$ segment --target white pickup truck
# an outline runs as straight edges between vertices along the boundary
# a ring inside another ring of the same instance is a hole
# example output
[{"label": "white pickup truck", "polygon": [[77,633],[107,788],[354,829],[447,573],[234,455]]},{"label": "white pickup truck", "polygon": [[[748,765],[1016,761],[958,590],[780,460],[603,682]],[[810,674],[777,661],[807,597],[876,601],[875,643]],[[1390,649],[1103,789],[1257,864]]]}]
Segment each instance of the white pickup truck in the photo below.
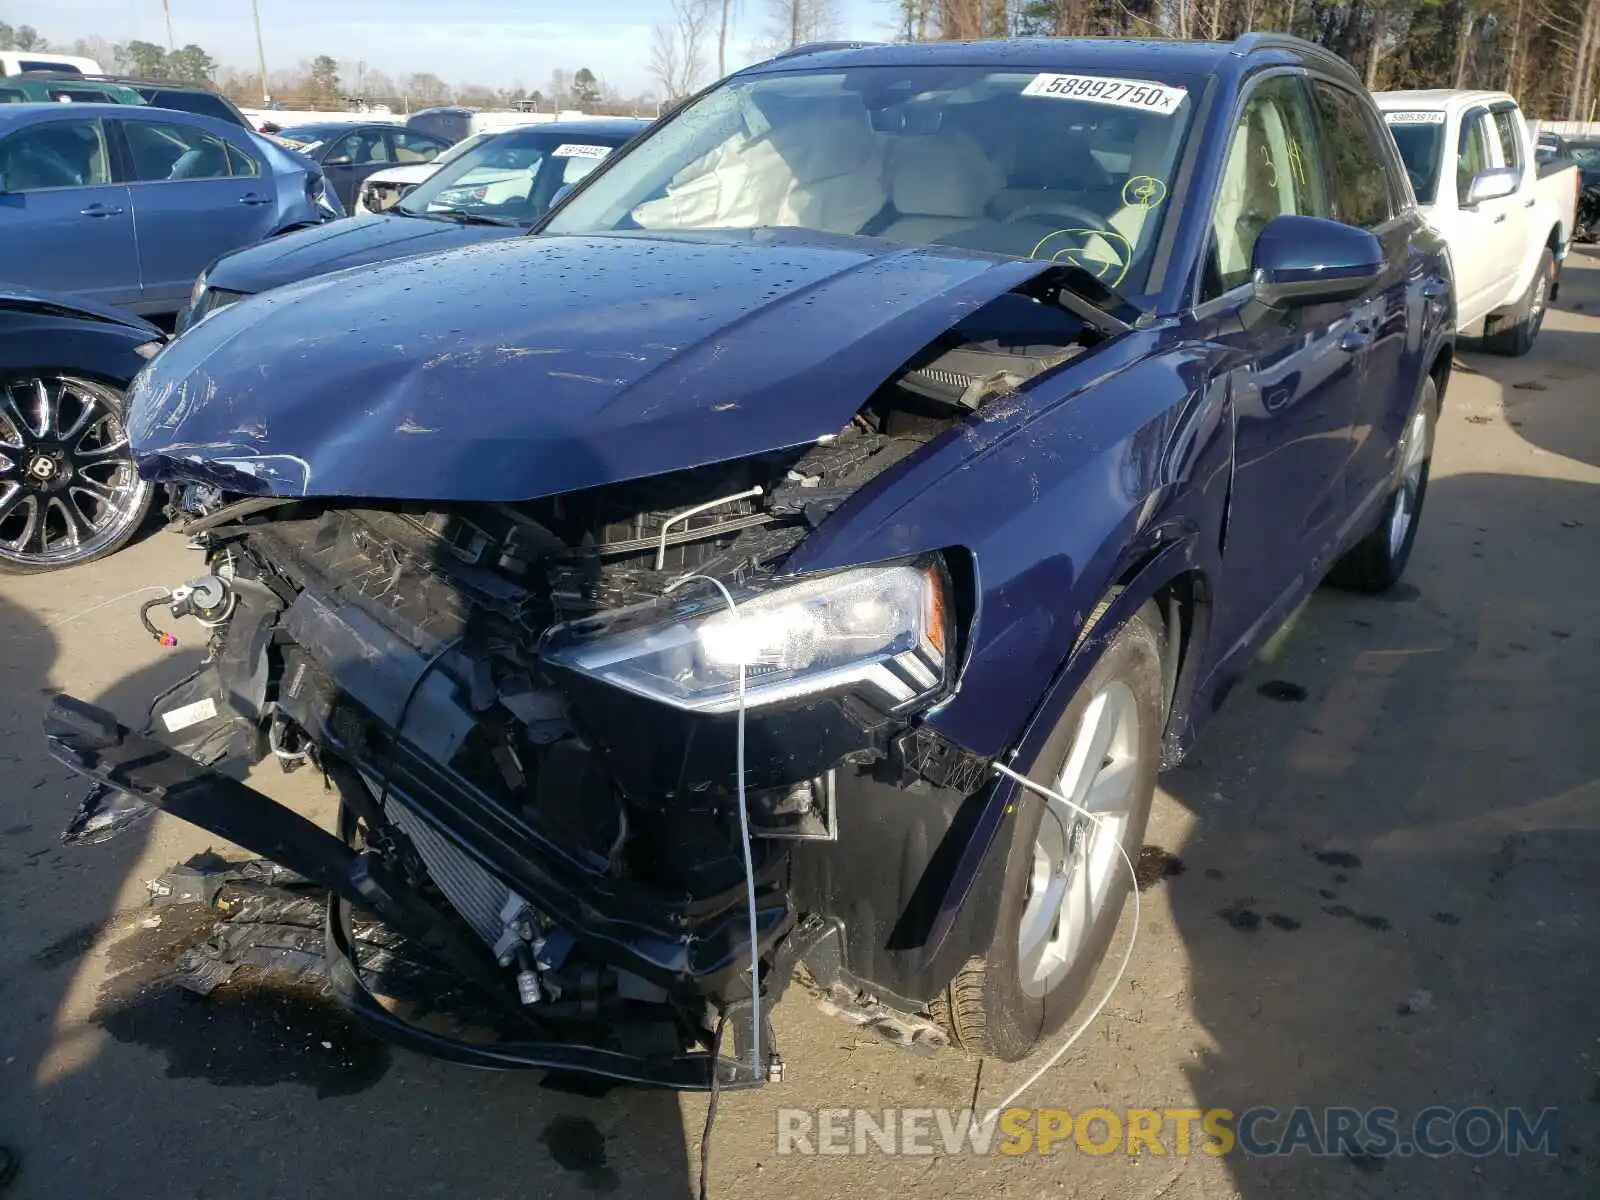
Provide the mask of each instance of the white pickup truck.
[{"label": "white pickup truck", "polygon": [[1458,330],[1467,336],[1481,332],[1485,350],[1508,355],[1526,354],[1537,337],[1548,302],[1555,297],[1560,269],[1574,231],[1580,174],[1570,160],[1557,159],[1540,165],[1526,125],[1513,97],[1497,92],[1436,90],[1381,92],[1374,97],[1397,144],[1418,203],[1430,224],[1445,239],[1452,264]]}]

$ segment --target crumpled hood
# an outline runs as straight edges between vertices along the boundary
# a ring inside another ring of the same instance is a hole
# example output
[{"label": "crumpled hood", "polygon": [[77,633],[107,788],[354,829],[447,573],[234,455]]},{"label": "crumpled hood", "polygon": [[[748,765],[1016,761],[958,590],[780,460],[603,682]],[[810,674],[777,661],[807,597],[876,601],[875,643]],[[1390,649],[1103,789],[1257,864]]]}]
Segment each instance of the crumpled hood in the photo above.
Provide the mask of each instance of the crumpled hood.
[{"label": "crumpled hood", "polygon": [[779,231],[684,236],[634,235],[526,238],[341,273],[261,295],[219,311],[180,337],[132,382],[129,425],[135,453],[147,478],[204,480],[246,494],[458,501],[517,501],[805,444],[836,433],[907,359],[963,316],[1044,271],[1048,262]]},{"label": "crumpled hood", "polygon": [[32,288],[10,283],[0,283],[0,309],[37,312],[61,312],[124,326],[141,333],[145,333],[153,339],[164,339],[166,335],[154,324],[132,313],[75,296]]},{"label": "crumpled hood", "polygon": [[208,272],[208,285],[232,291],[253,294],[337,270],[525,235],[525,228],[484,225],[463,225],[450,220],[384,215],[359,216],[338,220],[272,238],[222,258]]}]

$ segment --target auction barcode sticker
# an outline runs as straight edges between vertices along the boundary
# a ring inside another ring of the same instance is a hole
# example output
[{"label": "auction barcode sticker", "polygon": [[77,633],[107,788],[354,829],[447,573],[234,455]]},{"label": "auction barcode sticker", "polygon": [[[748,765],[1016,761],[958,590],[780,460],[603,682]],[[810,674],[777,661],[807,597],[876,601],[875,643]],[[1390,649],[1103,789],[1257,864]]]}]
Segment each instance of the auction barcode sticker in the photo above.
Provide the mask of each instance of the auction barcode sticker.
[{"label": "auction barcode sticker", "polygon": [[1445,120],[1445,113],[1441,111],[1387,111],[1383,113],[1385,122],[1391,124],[1443,124]]},{"label": "auction barcode sticker", "polygon": [[1151,81],[1063,74],[1040,73],[1022,89],[1022,96],[1039,96],[1104,104],[1171,116],[1188,95],[1186,89]]},{"label": "auction barcode sticker", "polygon": [[561,144],[552,153],[552,157],[569,158],[602,159],[610,154],[612,148],[608,146],[581,144]]}]

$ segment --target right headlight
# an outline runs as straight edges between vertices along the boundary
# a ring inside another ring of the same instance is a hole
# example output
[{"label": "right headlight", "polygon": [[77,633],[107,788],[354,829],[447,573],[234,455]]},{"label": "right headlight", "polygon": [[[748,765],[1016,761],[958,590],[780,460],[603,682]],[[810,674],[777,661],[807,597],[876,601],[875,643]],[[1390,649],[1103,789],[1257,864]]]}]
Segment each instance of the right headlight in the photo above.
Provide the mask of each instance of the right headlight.
[{"label": "right headlight", "polygon": [[581,624],[546,652],[545,661],[686,711],[729,713],[739,706],[739,666],[745,669],[745,705],[752,709],[825,691],[860,687],[890,711],[909,709],[941,692],[948,682],[952,643],[946,576],[938,563],[900,563],[844,571],[754,593],[734,594],[737,612],[729,612],[720,595],[698,600],[660,623],[584,637]]}]

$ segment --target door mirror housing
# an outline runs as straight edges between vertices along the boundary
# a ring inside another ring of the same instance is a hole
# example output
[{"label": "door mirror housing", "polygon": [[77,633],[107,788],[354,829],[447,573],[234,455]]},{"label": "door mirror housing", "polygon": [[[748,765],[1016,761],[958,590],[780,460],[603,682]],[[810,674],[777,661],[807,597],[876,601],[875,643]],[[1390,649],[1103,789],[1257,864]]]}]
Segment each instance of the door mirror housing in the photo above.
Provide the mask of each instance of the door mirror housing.
[{"label": "door mirror housing", "polygon": [[1473,208],[1485,201],[1502,198],[1513,194],[1517,189],[1520,179],[1520,171],[1514,167],[1497,167],[1480,171],[1472,178],[1462,203],[1464,208]]},{"label": "door mirror housing", "polygon": [[1272,309],[1286,309],[1359,297],[1377,283],[1386,268],[1383,247],[1370,232],[1327,219],[1282,214],[1268,222],[1258,236],[1252,256],[1254,299]]}]

